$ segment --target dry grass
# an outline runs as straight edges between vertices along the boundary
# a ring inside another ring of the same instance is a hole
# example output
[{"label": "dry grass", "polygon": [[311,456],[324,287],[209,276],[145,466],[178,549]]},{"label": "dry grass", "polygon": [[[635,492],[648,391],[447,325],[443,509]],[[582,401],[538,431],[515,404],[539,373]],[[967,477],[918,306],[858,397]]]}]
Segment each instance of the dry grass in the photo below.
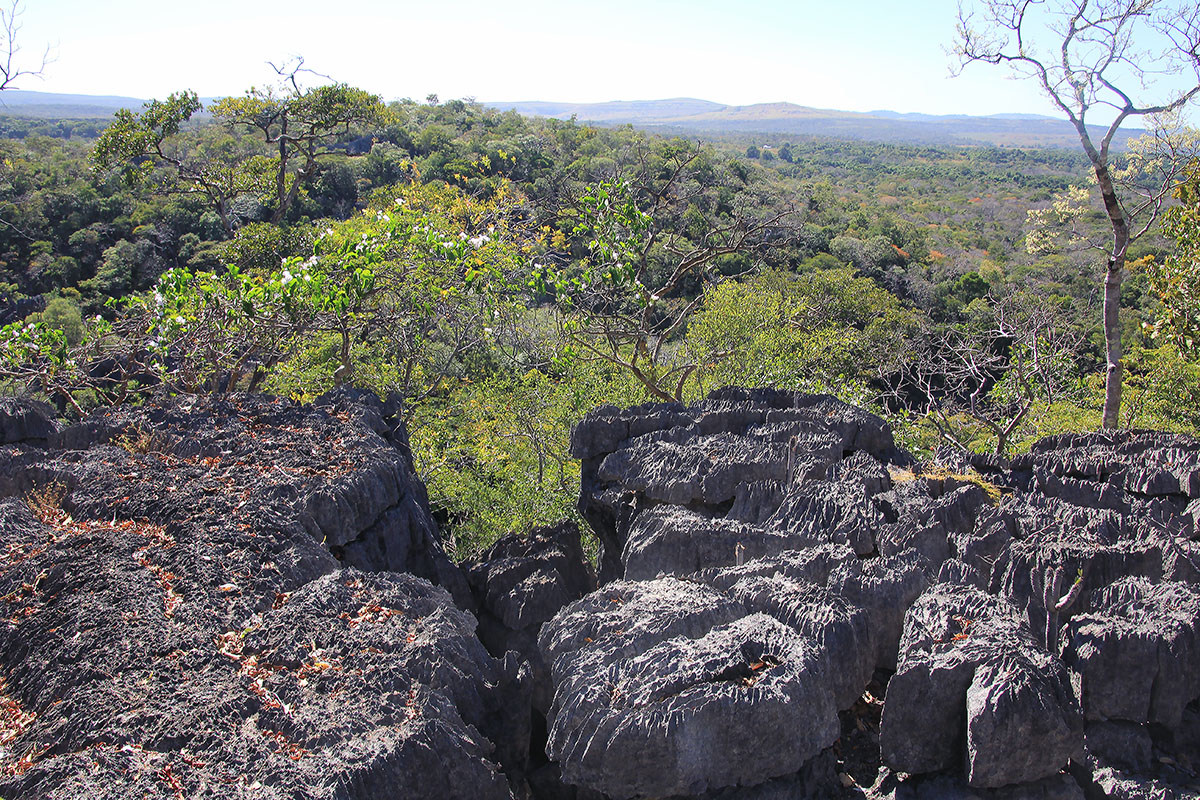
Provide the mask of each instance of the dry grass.
[{"label": "dry grass", "polygon": [[67,487],[61,482],[52,482],[32,489],[25,495],[25,502],[30,511],[36,519],[46,525],[58,527],[68,520],[69,516],[63,508],[63,504],[67,494]]},{"label": "dry grass", "polygon": [[174,443],[169,435],[150,429],[143,429],[135,428],[124,434],[114,438],[112,443],[134,455],[142,455],[152,453],[159,453],[168,454],[172,451]]},{"label": "dry grass", "polygon": [[989,481],[979,473],[973,470],[964,473],[960,473],[938,468],[922,469],[917,471],[894,468],[889,468],[889,473],[893,483],[901,484],[913,481],[919,478],[926,478],[938,480],[952,479],[961,482],[974,484],[984,491],[994,505],[999,503],[1003,495],[1003,491],[1001,487]]}]

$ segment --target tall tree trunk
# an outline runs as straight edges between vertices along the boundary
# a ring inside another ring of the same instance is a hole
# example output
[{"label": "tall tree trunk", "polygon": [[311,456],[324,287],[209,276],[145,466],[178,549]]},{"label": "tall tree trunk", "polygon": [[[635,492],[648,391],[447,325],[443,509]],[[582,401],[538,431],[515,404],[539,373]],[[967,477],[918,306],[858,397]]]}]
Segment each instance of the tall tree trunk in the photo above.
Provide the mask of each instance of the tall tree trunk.
[{"label": "tall tree trunk", "polygon": [[1121,362],[1122,356],[1121,328],[1119,318],[1120,299],[1125,257],[1123,248],[1119,255],[1109,259],[1104,289],[1103,314],[1106,358],[1105,397],[1102,420],[1102,427],[1108,429],[1117,427],[1122,396],[1123,368]]},{"label": "tall tree trunk", "polygon": [[1095,148],[1081,119],[1073,119],[1085,151],[1092,163],[1113,233],[1112,248],[1107,266],[1104,285],[1103,320],[1106,365],[1105,382],[1105,397],[1101,427],[1108,429],[1118,427],[1123,381],[1121,329],[1119,316],[1121,291],[1130,236],[1128,220],[1121,205],[1110,173],[1108,159],[1108,136],[1103,142],[1099,151]]}]

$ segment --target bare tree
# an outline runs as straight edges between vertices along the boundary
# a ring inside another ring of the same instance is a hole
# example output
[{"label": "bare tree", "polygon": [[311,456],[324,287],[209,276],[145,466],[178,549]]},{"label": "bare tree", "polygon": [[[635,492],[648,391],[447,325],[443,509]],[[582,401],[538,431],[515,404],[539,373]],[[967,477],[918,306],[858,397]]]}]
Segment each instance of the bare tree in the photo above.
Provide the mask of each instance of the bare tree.
[{"label": "bare tree", "polygon": [[20,0],[12,0],[6,7],[0,6],[0,36],[3,40],[0,44],[0,91],[17,88],[15,82],[23,77],[40,76],[50,60],[50,51],[48,45],[36,67],[22,64],[18,57],[21,49],[17,41],[19,31],[21,26],[17,19],[24,13]]},{"label": "bare tree", "polygon": [[[1007,66],[1021,76],[1033,78],[1072,124],[1091,163],[1112,232],[1104,283],[1103,324],[1106,354],[1105,400],[1102,426],[1117,426],[1122,386],[1122,350],[1119,317],[1120,296],[1129,243],[1155,221],[1162,196],[1146,205],[1144,196],[1123,192],[1115,176],[1110,149],[1114,136],[1127,119],[1174,113],[1200,93],[1200,7],[1190,0],[979,0],[959,7],[956,48],[960,69],[973,62]],[[1089,128],[1087,115],[1094,110],[1113,117],[1106,127]],[[1134,230],[1133,211],[1145,212]],[[1152,89],[1158,94],[1151,99],[1140,96]]]},{"label": "bare tree", "polygon": [[991,298],[986,312],[961,325],[929,330],[917,343],[904,373],[903,385],[918,392],[918,408],[942,440],[963,451],[971,451],[962,431],[982,427],[995,439],[994,454],[1004,456],[1031,413],[1069,396],[1074,369],[1073,360],[1084,337],[1069,324],[1069,315],[1056,300],[1019,292],[1002,298]]}]

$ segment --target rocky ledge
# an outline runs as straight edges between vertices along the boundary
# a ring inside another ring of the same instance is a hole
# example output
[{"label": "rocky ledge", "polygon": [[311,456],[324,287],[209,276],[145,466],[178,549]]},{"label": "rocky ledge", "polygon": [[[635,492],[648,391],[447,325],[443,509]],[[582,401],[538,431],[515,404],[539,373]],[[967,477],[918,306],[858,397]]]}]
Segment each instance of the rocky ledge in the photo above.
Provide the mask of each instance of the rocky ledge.
[{"label": "rocky ledge", "polygon": [[921,466],[896,446],[884,421],[829,397],[728,389],[697,404],[596,409],[574,431],[572,448],[584,467],[579,508],[602,546],[594,571],[570,522],[509,538],[460,568],[445,557],[395,409],[368,397],[340,393],[308,407],[266,398],[188,399],[103,412],[67,428],[30,402],[0,401],[0,797],[530,798],[590,800],[648,798],[1200,798],[1200,441],[1131,431],[1048,438],[1014,461],[952,457]]}]

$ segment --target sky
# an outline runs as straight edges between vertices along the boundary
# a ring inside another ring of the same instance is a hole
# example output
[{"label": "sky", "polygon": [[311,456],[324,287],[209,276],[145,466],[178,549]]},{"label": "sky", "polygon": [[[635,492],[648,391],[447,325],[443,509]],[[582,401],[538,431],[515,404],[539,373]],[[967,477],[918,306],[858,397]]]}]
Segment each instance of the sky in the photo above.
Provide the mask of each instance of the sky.
[{"label": "sky", "polygon": [[1004,69],[976,63],[956,78],[950,76],[957,0],[758,0],[604,0],[598,3],[575,0],[350,0],[346,2],[231,0],[22,0],[21,55],[32,61],[49,44],[53,58],[42,79],[24,79],[17,88],[39,91],[163,98],[174,90],[191,89],[203,97],[235,94],[273,81],[271,66],[299,54],[313,70],[392,99],[474,98],[484,102],[530,100],[588,102],[694,97],[732,105],[778,102],[853,111],[886,110],[935,114],[1057,113],[1030,81],[1009,79]]}]

